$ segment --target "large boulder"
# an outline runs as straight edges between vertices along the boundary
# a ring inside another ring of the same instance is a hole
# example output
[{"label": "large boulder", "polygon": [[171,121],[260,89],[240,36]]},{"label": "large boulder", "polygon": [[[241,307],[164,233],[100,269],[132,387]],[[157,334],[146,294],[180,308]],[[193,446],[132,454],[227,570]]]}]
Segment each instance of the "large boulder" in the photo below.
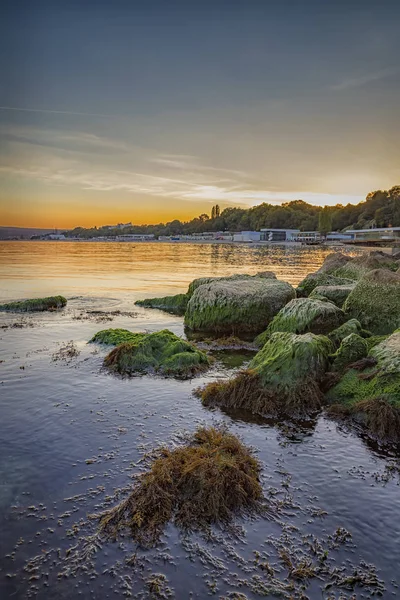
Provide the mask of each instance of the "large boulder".
[{"label": "large boulder", "polygon": [[321,406],[322,395],[319,388],[319,384],[329,364],[329,355],[334,347],[326,336],[317,336],[311,333],[300,335],[285,333],[274,333],[250,363],[248,370],[241,373],[231,380],[213,382],[198,392],[205,405],[244,409],[265,416],[276,416],[285,415],[295,417],[303,417],[315,413]]},{"label": "large boulder", "polygon": [[256,338],[255,343],[261,348],[274,332],[289,332],[299,334],[309,332],[318,334],[329,332],[339,327],[343,322],[345,318],[344,312],[331,302],[308,298],[297,298],[292,300],[282,308],[269,325],[266,331],[261,334]]},{"label": "large boulder", "polygon": [[188,290],[185,294],[180,294],[163,297],[149,298],[141,300],[137,300],[134,304],[147,308],[153,308],[163,310],[170,313],[180,315],[184,315],[189,301],[196,289],[202,285],[217,281],[223,281],[230,280],[235,281],[241,279],[247,280],[255,277],[260,278],[276,279],[276,275],[270,271],[263,271],[265,272],[260,272],[255,275],[243,274],[235,274],[230,276],[216,277],[203,277],[195,279],[189,285]]},{"label": "large boulder", "polygon": [[384,334],[391,333],[400,326],[400,274],[384,269],[379,269],[371,271],[362,277],[348,297],[343,307],[345,311],[350,317],[359,320],[363,327],[369,330],[375,334]]},{"label": "large boulder", "polygon": [[379,251],[368,253],[357,256],[334,271],[335,276],[358,280],[368,272],[378,269],[387,269],[391,271],[396,271],[400,264],[398,260],[392,256]]},{"label": "large boulder", "polygon": [[350,256],[342,254],[341,252],[334,252],[328,255],[325,259],[322,265],[318,270],[317,273],[331,274],[339,268],[345,265],[353,259]]},{"label": "large boulder", "polygon": [[313,290],[317,287],[322,286],[334,286],[351,285],[354,283],[353,280],[343,277],[338,277],[330,274],[317,272],[309,274],[301,281],[296,289],[296,293],[298,297],[306,297],[310,295]]},{"label": "large boulder", "polygon": [[105,343],[117,346],[104,358],[104,366],[111,371],[124,375],[130,375],[152,373],[179,378],[189,378],[207,369],[211,362],[208,356],[193,344],[185,341],[168,330],[164,330],[150,334],[142,333],[133,333],[126,330],[111,330],[102,331],[95,335],[91,341]]},{"label": "large boulder", "polygon": [[318,286],[313,290],[309,296],[309,298],[325,299],[330,301],[340,308],[342,307],[345,301],[350,293],[354,289],[355,283],[351,284],[334,286]]},{"label": "large boulder", "polygon": [[250,333],[257,333],[263,330],[282,307],[289,301],[295,297],[295,292],[292,286],[285,282],[274,279],[259,277],[218,280],[199,286],[194,292],[187,306],[185,317],[185,325],[194,331],[207,331],[227,334]]},{"label": "large boulder", "polygon": [[350,416],[367,427],[370,432],[381,439],[400,440],[400,330],[389,336],[370,350],[368,357],[350,365],[337,384],[328,391],[327,399],[331,406],[331,412]]}]

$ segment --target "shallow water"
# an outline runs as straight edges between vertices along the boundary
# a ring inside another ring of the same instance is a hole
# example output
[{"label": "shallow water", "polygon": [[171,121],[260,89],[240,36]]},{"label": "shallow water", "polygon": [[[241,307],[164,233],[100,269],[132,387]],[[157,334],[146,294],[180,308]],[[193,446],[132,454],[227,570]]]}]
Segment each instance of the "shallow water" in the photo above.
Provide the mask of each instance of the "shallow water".
[{"label": "shallow water", "polygon": [[[184,291],[188,283],[197,276],[274,270],[280,278],[296,283],[320,265],[328,250],[210,245],[63,243],[7,243],[0,244],[1,300],[61,293],[69,299],[67,308],[60,312],[23,316],[0,313],[0,392],[1,396],[0,481],[0,598],[111,598],[117,596],[141,598],[173,597],[178,598],[230,597],[229,592],[238,591],[253,599],[263,596],[262,586],[268,582],[271,597],[298,598],[370,598],[376,586],[337,587],[321,589],[333,579],[291,580],[295,589],[277,588],[277,580],[285,585],[289,575],[282,558],[283,547],[298,557],[318,561],[314,536],[322,540],[332,575],[334,567],[353,573],[355,564],[370,575],[374,564],[385,587],[383,598],[400,597],[396,582],[400,560],[400,506],[398,456],[394,449],[382,448],[322,417],[295,430],[290,424],[276,424],[244,414],[204,409],[191,392],[204,381],[229,374],[241,363],[237,355],[225,357],[218,352],[216,365],[204,376],[187,382],[152,377],[118,378],[100,371],[105,349],[86,343],[99,328],[116,327],[154,331],[165,327],[182,336],[182,318],[133,306],[134,299]],[[178,443],[183,432],[205,423],[225,424],[256,450],[263,467],[263,486],[276,517],[238,520],[239,532],[218,532],[208,541],[198,535],[183,536],[170,524],[156,550],[138,551],[128,539],[103,543],[94,556],[94,567],[82,556],[89,551],[81,536],[96,532],[96,521],[87,522],[87,515],[117,503],[116,490],[131,485],[131,476],[145,467],[136,461],[156,445]],[[111,322],[97,322],[90,310],[135,312],[130,316],[113,316]],[[165,574],[171,593],[155,593],[154,574]],[[329,538],[341,526],[353,536],[341,545]],[[80,355],[60,358],[60,349],[72,339]],[[76,564],[64,553],[77,544],[81,569],[75,572]],[[262,564],[267,561],[275,573],[273,587]],[[136,553],[134,564],[124,562]]]}]

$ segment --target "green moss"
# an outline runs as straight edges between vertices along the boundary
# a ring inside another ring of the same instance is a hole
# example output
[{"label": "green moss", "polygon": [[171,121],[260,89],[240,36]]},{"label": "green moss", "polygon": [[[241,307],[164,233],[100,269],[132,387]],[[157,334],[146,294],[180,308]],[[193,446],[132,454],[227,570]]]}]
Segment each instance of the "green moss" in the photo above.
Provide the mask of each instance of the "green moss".
[{"label": "green moss", "polygon": [[288,283],[267,278],[255,277],[250,277],[245,279],[233,279],[221,280],[202,285],[196,289],[188,304],[185,316],[185,325],[195,331],[216,332],[226,334],[257,333],[263,330],[278,311],[290,300],[295,296],[294,289]]},{"label": "green moss", "polygon": [[156,373],[179,378],[187,378],[207,369],[211,362],[207,355],[198,349],[194,345],[183,340],[168,330],[163,330],[159,332],[148,334],[137,334],[138,338],[132,341],[120,344],[105,357],[104,365],[112,371],[125,375],[133,375],[139,373]]},{"label": "green moss", "polygon": [[359,360],[367,356],[368,352],[368,345],[365,339],[355,333],[352,333],[343,339],[339,348],[332,357],[333,358],[332,369],[335,371],[342,371],[346,366]]},{"label": "green moss", "polygon": [[128,330],[122,329],[108,329],[97,332],[91,339],[90,342],[95,342],[110,345],[116,346],[123,343],[130,343],[135,344],[142,340],[147,334],[141,333],[135,333]]},{"label": "green moss", "polygon": [[52,296],[43,298],[23,300],[7,303],[0,306],[0,310],[14,312],[36,312],[51,311],[62,308],[67,304],[67,300],[61,296]]},{"label": "green moss", "polygon": [[299,334],[311,331],[313,333],[326,333],[338,327],[344,321],[344,313],[331,302],[307,298],[296,298],[291,301],[282,308],[272,321],[265,332],[259,335],[255,340],[257,346],[261,348],[274,332],[289,332]]},{"label": "green moss", "polygon": [[159,309],[173,314],[184,315],[187,305],[189,298],[189,294],[178,294],[176,295],[163,297],[161,298],[152,298],[141,300],[136,301],[135,304],[142,307]]},{"label": "green moss", "polygon": [[353,285],[327,286],[318,286],[313,290],[309,296],[311,298],[321,299],[325,299],[330,301],[340,308],[342,307],[349,294],[350,294],[354,287],[354,283]]},{"label": "green moss", "polygon": [[228,523],[236,516],[250,513],[261,509],[262,491],[260,480],[261,465],[258,461],[236,436],[226,431],[210,427],[199,428],[184,446],[171,449],[164,447],[159,449],[149,469],[138,477],[129,496],[119,504],[101,516],[100,526],[102,532],[115,537],[121,532],[128,530],[135,541],[146,547],[155,545],[168,522],[173,520],[176,525],[185,531],[202,530],[213,524],[223,525]]},{"label": "green moss", "polygon": [[350,319],[342,325],[327,335],[330,340],[331,340],[335,347],[338,348],[343,340],[348,336],[353,333],[365,338],[370,337],[371,333],[363,329],[360,323],[357,319]]},{"label": "green moss", "polygon": [[322,286],[335,286],[350,285],[354,282],[351,279],[337,276],[325,273],[313,273],[306,276],[300,283],[296,289],[296,293],[298,297],[306,297],[310,295],[313,290],[317,287]]},{"label": "green moss", "polygon": [[348,297],[343,307],[345,311],[350,317],[358,319],[363,327],[378,335],[390,333],[400,326],[400,275],[387,270],[379,269],[380,270],[371,271],[358,281],[354,289]]},{"label": "green moss", "polygon": [[257,414],[278,416],[285,415],[297,417],[311,414],[320,408],[322,395],[319,389],[318,384],[325,372],[329,362],[329,356],[333,348],[328,338],[309,333],[302,335],[287,333],[273,333],[267,342],[250,363],[248,370],[227,381],[213,382],[198,393],[206,406],[220,406],[245,409]]},{"label": "green moss", "polygon": [[375,346],[379,344],[383,341],[389,336],[385,335],[383,335],[379,336],[371,336],[365,339],[368,347],[368,352]]}]

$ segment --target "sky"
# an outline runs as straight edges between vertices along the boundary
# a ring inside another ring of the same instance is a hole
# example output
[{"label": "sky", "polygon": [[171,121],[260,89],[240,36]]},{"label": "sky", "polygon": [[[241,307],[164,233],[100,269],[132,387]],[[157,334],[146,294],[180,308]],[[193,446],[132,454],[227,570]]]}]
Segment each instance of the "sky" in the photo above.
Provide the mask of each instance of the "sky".
[{"label": "sky", "polygon": [[400,37],[398,33],[400,2],[389,0],[301,0],[190,1],[158,0],[51,0],[14,0],[0,3],[0,225],[67,228],[127,222],[152,224],[177,218],[187,220],[202,213],[210,214],[212,205],[249,207],[264,202],[276,204],[300,198],[316,205],[358,203],[373,189],[387,189],[400,183]]}]

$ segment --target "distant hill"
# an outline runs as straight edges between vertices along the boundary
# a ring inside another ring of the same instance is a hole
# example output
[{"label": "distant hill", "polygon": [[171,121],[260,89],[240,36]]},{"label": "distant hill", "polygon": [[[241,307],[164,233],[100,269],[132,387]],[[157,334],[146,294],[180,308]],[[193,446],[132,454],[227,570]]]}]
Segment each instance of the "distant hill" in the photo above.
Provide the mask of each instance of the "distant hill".
[{"label": "distant hill", "polygon": [[0,226],[0,240],[19,239],[30,239],[34,235],[42,235],[54,232],[54,229],[29,228],[17,227],[4,227]]}]

